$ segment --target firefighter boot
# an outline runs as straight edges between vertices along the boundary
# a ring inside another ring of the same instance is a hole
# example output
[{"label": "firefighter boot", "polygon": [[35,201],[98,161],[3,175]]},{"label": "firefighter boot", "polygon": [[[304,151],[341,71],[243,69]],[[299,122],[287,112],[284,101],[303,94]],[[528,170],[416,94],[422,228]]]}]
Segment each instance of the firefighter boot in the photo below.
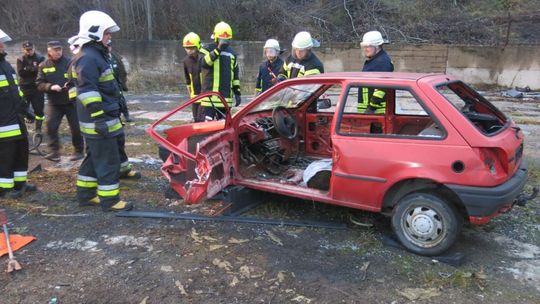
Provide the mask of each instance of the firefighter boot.
[{"label": "firefighter boot", "polygon": [[86,206],[97,206],[100,204],[100,200],[98,196],[97,196],[90,199],[80,199],[78,200],[79,204],[79,206],[83,207]]},{"label": "firefighter boot", "polygon": [[134,208],[132,204],[121,200],[116,203],[110,206],[106,206],[102,205],[102,209],[104,212],[111,211],[128,211]]}]

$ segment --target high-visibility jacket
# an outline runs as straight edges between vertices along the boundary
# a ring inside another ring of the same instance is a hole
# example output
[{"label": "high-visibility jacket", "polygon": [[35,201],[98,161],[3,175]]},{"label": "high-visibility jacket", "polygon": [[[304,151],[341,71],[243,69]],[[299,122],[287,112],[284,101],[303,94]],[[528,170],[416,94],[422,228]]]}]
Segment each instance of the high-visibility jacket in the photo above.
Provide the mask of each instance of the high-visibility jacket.
[{"label": "high-visibility jacket", "polygon": [[289,79],[294,78],[324,73],[324,67],[322,63],[312,51],[307,58],[302,60],[297,59],[292,55],[289,56],[284,63],[279,73],[281,79],[282,78]]},{"label": "high-visibility jacket", "polygon": [[[56,61],[48,59],[39,65],[38,75],[36,81],[39,90],[47,94],[49,102],[54,105],[61,105],[70,103],[68,92],[70,88],[70,84],[68,82],[68,69],[71,59],[63,56]],[[52,91],[51,88],[54,85],[58,85],[64,89],[60,92]]]},{"label": "high-visibility jacket", "polygon": [[77,110],[81,132],[85,137],[92,138],[103,138],[95,130],[95,123],[99,121],[107,123],[110,136],[117,136],[123,133],[123,128],[119,118],[120,100],[121,93],[110,64],[108,50],[98,42],[89,42],[81,47],[81,50],[74,61],[74,65],[77,76]]},{"label": "high-visibility jacket", "polygon": [[273,62],[266,60],[259,65],[259,70],[256,82],[256,92],[263,92],[273,86],[272,79],[278,75],[282,67],[284,62],[281,58],[277,57]]},{"label": "high-visibility jacket", "polygon": [[33,56],[29,56],[25,55],[22,56],[17,59],[17,71],[19,78],[20,85],[23,89],[27,88],[32,89],[36,89],[36,85],[35,83],[38,72],[38,68],[39,64],[43,62],[45,59],[43,56],[35,52]]},{"label": "high-visibility jacket", "polygon": [[[359,97],[357,108],[358,113],[365,113],[368,108],[374,112],[374,114],[384,114],[386,108],[385,91],[374,88],[363,88]],[[375,56],[365,61],[362,71],[365,72],[394,72],[394,67],[390,57],[382,48]]]},{"label": "high-visibility jacket", "polygon": [[8,141],[23,138],[26,134],[26,127],[21,115],[24,111],[25,104],[23,92],[19,88],[16,74],[13,68],[5,59],[7,53],[0,53],[0,141]]},{"label": "high-visibility jacket", "polygon": [[[232,106],[232,99],[233,93],[240,96],[240,91],[239,68],[236,55],[232,48],[228,45],[220,51],[215,43],[201,47],[200,51],[203,56],[201,59],[202,93],[211,91],[221,93],[227,102],[229,106]],[[212,97],[201,101],[201,106],[206,107],[223,107],[223,105],[217,96]]]},{"label": "high-visibility jacket", "polygon": [[195,57],[187,55],[183,60],[184,72],[187,87],[191,98],[192,98],[200,94],[201,90],[201,80],[200,76],[201,72],[201,60],[203,56],[199,55]]}]

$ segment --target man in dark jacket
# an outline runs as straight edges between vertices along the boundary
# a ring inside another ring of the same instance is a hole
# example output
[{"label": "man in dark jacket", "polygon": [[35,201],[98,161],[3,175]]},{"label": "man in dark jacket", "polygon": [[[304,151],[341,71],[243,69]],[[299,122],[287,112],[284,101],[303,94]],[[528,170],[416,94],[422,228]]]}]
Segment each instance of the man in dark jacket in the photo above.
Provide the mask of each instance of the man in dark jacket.
[{"label": "man in dark jacket", "polygon": [[126,122],[132,122],[132,119],[130,117],[129,111],[125,97],[123,93],[128,91],[127,80],[127,72],[121,56],[117,53],[113,52],[112,45],[110,41],[108,47],[109,51],[111,64],[116,81],[117,80],[120,90],[121,95],[120,104],[120,110],[123,115]]},{"label": "man in dark jacket", "polygon": [[[199,51],[201,47],[201,41],[199,35],[193,32],[189,32],[183,39],[182,44],[187,55],[183,58],[184,73],[188,92],[190,98],[193,98],[200,94],[201,90],[201,82],[200,78],[201,68],[201,56]],[[197,102],[192,105],[192,115],[195,122],[199,122],[204,121],[204,116],[201,112],[200,106],[200,102]]]},{"label": "man in dark jacket", "polygon": [[77,114],[75,104],[69,99],[69,91],[72,85],[70,84],[68,74],[68,69],[71,59],[63,55],[63,49],[60,41],[51,41],[47,43],[48,53],[48,59],[39,65],[38,76],[36,82],[39,90],[47,94],[48,100],[47,132],[48,138],[48,145],[51,152],[44,157],[55,162],[60,160],[60,150],[59,127],[64,116],[66,116],[71,132],[72,142],[74,149],[74,153],[70,159],[72,161],[78,160],[83,158],[84,142],[80,132]]},{"label": "man in dark jacket", "polygon": [[[380,32],[376,31],[371,31],[364,34],[361,44],[366,61],[365,60],[362,72],[394,72],[394,67],[390,57],[382,47],[382,45],[387,42],[383,38]],[[386,104],[385,91],[381,89],[371,88],[362,88],[357,107],[357,111],[360,113],[381,115],[385,114]]]},{"label": "man in dark jacket", "polygon": [[16,198],[20,197],[27,191],[35,191],[36,187],[27,182],[28,157],[29,156],[28,145],[27,132],[23,117],[33,121],[34,115],[28,109],[28,105],[23,98],[24,94],[19,87],[14,68],[6,61],[5,42],[12,40],[6,33],[0,30],[0,141],[0,197],[7,196],[11,198]]},{"label": "man in dark jacket", "polygon": [[259,71],[256,82],[256,96],[273,86],[277,82],[276,79],[283,65],[283,60],[279,56],[281,51],[280,46],[278,41],[274,39],[268,39],[263,47],[265,59],[259,67]]},{"label": "man in dark jacket", "polygon": [[278,76],[278,81],[300,77],[324,73],[324,67],[322,63],[312,51],[312,47],[318,47],[319,45],[318,41],[314,40],[308,32],[300,32],[295,35],[292,44],[292,54],[287,58],[282,67]]},{"label": "man in dark jacket", "polygon": [[43,62],[46,59],[35,51],[33,43],[29,41],[25,41],[22,45],[23,55],[17,59],[17,72],[19,79],[19,85],[24,94],[26,99],[31,105],[35,114],[36,119],[35,124],[35,132],[40,135],[42,131],[42,126],[44,119],[44,94],[38,90],[35,82],[37,77],[39,64]]},{"label": "man in dark jacket", "polygon": [[115,21],[108,15],[100,11],[87,11],[80,18],[80,27],[77,40],[72,42],[73,45],[80,45],[80,50],[74,63],[75,70],[77,74],[77,109],[81,130],[86,140],[86,156],[79,169],[77,180],[77,198],[81,206],[101,206],[103,211],[119,211],[132,209],[133,205],[120,199],[120,189],[119,184],[120,168],[119,142],[122,138],[123,127],[119,118],[120,114],[119,98],[120,90],[116,81],[111,67],[107,45],[111,37],[112,33],[120,30]]}]

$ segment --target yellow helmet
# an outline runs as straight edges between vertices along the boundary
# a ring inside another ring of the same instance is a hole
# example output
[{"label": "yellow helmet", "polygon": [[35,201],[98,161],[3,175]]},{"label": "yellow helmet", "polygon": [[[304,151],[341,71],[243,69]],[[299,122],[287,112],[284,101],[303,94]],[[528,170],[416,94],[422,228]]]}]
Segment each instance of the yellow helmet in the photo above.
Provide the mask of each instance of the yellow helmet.
[{"label": "yellow helmet", "polygon": [[229,24],[225,23],[224,21],[220,22],[215,26],[213,34],[211,38],[214,39],[225,39],[229,40],[233,38],[233,33],[232,29]]},{"label": "yellow helmet", "polygon": [[183,47],[187,48],[190,47],[195,47],[198,49],[200,49],[201,45],[201,41],[199,35],[193,32],[191,32],[184,36],[183,41]]}]

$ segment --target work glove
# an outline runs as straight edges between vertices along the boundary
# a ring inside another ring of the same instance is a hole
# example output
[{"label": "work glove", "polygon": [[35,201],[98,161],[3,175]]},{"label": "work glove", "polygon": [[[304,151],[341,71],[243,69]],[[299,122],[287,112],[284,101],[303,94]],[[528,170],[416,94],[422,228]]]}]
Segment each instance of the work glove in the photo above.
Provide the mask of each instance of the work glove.
[{"label": "work glove", "polygon": [[95,129],[96,133],[106,138],[110,137],[109,136],[109,134],[108,127],[105,121],[97,121],[99,122],[95,122]]},{"label": "work glove", "polygon": [[238,107],[241,103],[241,96],[239,95],[235,95],[235,106]]},{"label": "work glove", "polygon": [[217,47],[220,52],[229,45],[229,40],[225,39],[219,39],[218,46],[219,47]]},{"label": "work glove", "polygon": [[[281,74],[279,75],[278,75],[276,79],[276,83],[279,82],[283,81],[287,79],[286,76],[285,76]],[[273,84],[275,84],[274,81]]]}]

